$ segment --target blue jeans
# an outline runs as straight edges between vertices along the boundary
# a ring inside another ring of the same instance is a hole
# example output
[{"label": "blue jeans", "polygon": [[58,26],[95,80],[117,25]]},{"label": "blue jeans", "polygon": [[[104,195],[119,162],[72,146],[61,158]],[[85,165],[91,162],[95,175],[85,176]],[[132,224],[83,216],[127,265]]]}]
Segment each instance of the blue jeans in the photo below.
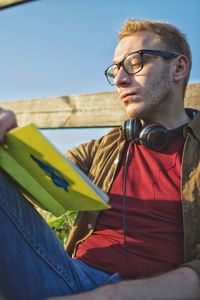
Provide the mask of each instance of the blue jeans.
[{"label": "blue jeans", "polygon": [[43,300],[51,296],[58,296],[79,293],[93,289],[97,287],[109,283],[121,281],[120,275],[116,273],[112,275],[92,267],[77,259],[72,259],[66,252],[52,230],[29,202],[25,200],[12,181],[0,170],[0,268],[0,288],[7,299],[12,300]]}]

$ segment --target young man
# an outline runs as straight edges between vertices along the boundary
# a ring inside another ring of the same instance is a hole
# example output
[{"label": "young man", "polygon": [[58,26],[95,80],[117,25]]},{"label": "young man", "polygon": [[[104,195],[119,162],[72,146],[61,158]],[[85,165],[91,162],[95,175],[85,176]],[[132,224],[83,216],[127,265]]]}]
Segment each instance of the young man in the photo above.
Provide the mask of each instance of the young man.
[{"label": "young man", "polygon": [[[130,120],[126,121],[122,129],[117,128],[99,140],[82,145],[66,154],[77,165],[100,187],[109,194],[112,208],[99,214],[86,212],[80,213],[68,240],[67,251],[74,259],[67,255],[52,233],[35,211],[22,197],[7,177],[1,173],[0,220],[1,224],[0,235],[3,242],[0,248],[0,286],[9,299],[44,299],[51,296],[67,295],[52,299],[117,299],[200,299],[200,132],[200,114],[193,110],[184,110],[184,95],[191,67],[191,56],[188,44],[183,34],[173,26],[164,23],[138,20],[130,20],[124,24],[119,35],[119,42],[115,51],[113,64],[104,72],[110,83],[116,86],[120,99]],[[2,140],[5,132],[17,124],[13,115],[10,111],[0,110],[0,136]]]}]

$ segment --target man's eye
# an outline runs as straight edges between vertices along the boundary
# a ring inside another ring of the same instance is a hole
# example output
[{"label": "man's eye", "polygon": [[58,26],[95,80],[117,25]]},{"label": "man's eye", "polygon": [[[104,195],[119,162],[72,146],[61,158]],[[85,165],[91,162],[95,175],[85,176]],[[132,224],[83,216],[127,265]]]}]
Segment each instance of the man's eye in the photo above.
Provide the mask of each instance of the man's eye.
[{"label": "man's eye", "polygon": [[135,66],[141,65],[140,64],[140,60],[136,59],[134,59],[130,61],[130,65],[134,67]]},{"label": "man's eye", "polygon": [[111,72],[114,78],[117,74],[118,70],[118,69],[117,65],[113,65],[112,67],[112,71]]},{"label": "man's eye", "polygon": [[133,59],[129,58],[131,59],[126,60],[124,64],[125,64],[125,67],[127,71],[131,73],[136,72],[139,68],[140,70],[141,64],[141,63],[140,59],[136,58],[131,58]]}]

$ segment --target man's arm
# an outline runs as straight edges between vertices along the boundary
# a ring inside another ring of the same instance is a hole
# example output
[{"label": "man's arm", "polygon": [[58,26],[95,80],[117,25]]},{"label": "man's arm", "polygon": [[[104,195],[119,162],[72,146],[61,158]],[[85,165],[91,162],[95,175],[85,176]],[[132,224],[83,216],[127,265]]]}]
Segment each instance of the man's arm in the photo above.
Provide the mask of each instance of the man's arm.
[{"label": "man's arm", "polygon": [[4,138],[5,134],[5,133],[14,128],[17,126],[16,116],[15,115],[12,111],[3,109],[4,108],[0,108],[0,143],[3,143]]},{"label": "man's arm", "polygon": [[55,298],[49,298],[52,300],[107,300],[176,300],[200,300],[200,279],[198,274],[192,269],[188,267],[183,267],[154,277],[148,278],[135,280],[125,281],[115,284],[106,285],[102,287],[89,292],[84,293],[72,296],[59,297]]}]

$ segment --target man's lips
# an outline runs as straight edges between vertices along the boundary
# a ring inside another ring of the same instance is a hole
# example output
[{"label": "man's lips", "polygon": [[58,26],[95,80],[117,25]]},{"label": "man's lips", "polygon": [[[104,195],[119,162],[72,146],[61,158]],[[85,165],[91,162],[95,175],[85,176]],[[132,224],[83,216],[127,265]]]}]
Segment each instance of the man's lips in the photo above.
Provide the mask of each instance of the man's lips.
[{"label": "man's lips", "polygon": [[120,96],[120,100],[124,103],[131,101],[133,101],[139,98],[139,95],[134,92],[129,92],[131,93],[122,93]]}]

